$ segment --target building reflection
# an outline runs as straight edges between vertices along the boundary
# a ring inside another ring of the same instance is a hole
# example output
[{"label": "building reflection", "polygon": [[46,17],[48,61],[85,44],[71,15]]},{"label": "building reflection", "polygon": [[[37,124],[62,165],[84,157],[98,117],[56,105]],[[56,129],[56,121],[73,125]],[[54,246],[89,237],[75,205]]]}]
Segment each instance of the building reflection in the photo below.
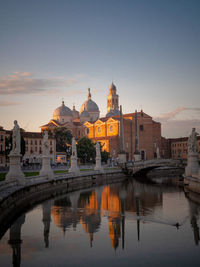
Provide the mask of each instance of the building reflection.
[{"label": "building reflection", "polygon": [[8,242],[12,249],[12,259],[13,267],[20,267],[21,261],[21,246],[22,242],[21,235],[21,228],[22,226],[25,222],[25,214],[23,214],[16,220],[10,228],[10,237]]},{"label": "building reflection", "polygon": [[71,193],[71,194],[61,198],[54,201],[54,204],[51,211],[54,221],[55,224],[63,230],[63,234],[65,235],[65,232],[72,226],[75,231],[76,229],[76,227],[80,220],[80,212],[77,211],[77,208],[79,196],[79,192],[73,192],[75,193]]},{"label": "building reflection", "polygon": [[[122,245],[122,249],[124,249],[125,243],[125,212],[129,211],[133,212],[137,215],[146,215],[151,212],[155,206],[162,205],[162,192],[160,191],[156,192],[152,190],[152,192],[146,191],[144,189],[144,185],[140,186],[136,186],[135,184],[127,183],[129,184],[117,185],[111,185],[97,188],[91,191],[86,190],[84,191],[71,193],[65,197],[55,201],[51,211],[56,225],[62,228],[64,233],[72,224],[74,229],[79,222],[86,233],[88,233],[90,245],[92,248],[95,233],[100,229],[101,221],[101,216],[106,214],[108,221],[109,237],[111,241],[111,245],[115,250],[119,245],[119,241],[121,238]],[[138,218],[137,223],[137,239],[140,240],[140,221]]]}]

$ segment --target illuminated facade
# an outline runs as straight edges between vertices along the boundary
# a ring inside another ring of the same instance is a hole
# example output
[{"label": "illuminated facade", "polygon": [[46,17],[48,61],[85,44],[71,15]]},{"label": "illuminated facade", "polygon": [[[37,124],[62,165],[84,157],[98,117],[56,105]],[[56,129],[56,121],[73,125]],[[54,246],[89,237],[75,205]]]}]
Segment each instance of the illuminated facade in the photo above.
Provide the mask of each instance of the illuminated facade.
[{"label": "illuminated facade", "polygon": [[[52,130],[58,127],[64,127],[71,131],[72,134],[77,140],[84,136],[87,136],[95,142],[100,142],[103,150],[109,152],[113,159],[117,159],[120,149],[120,122],[119,99],[117,92],[116,86],[112,83],[109,88],[109,93],[107,96],[107,113],[105,117],[99,118],[100,111],[96,103],[92,99],[90,89],[88,89],[88,98],[82,105],[79,113],[75,110],[75,106],[73,106],[73,110],[65,106],[64,101],[62,101],[62,105],[55,110],[53,114],[53,119],[48,124],[41,126],[41,131],[48,130]],[[139,149],[142,159],[153,159],[156,155],[157,148],[159,148],[160,152],[163,151],[161,139],[161,124],[153,120],[151,116],[148,115],[141,110],[141,111],[137,113],[138,127],[137,131],[139,139]],[[124,148],[127,160],[133,160],[133,156],[135,151],[135,140],[136,130],[135,119],[136,113],[130,113],[128,114],[123,114],[123,122]]]}]

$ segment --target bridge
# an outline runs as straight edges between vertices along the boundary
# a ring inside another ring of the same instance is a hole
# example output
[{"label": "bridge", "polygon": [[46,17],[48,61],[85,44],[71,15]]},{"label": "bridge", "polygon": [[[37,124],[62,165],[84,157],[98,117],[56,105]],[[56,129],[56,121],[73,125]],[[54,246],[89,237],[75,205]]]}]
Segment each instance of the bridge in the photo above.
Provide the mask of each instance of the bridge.
[{"label": "bridge", "polygon": [[129,162],[124,164],[126,165],[122,166],[122,169],[126,174],[131,175],[140,174],[144,174],[144,175],[148,172],[153,169],[162,167],[177,168],[182,168],[185,166],[182,160],[178,159],[155,159],[151,160],[145,160],[145,161]]}]

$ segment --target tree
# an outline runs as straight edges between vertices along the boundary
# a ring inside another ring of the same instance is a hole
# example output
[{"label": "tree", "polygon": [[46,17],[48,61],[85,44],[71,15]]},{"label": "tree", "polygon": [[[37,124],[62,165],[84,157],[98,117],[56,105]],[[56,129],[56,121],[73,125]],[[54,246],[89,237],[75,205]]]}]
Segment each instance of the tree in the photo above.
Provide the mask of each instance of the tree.
[{"label": "tree", "polygon": [[110,153],[104,150],[105,151],[101,151],[101,158],[102,162],[108,163],[107,162],[110,157]]},{"label": "tree", "polygon": [[80,158],[82,162],[87,163],[85,162],[90,162],[91,158],[94,163],[96,152],[95,144],[92,141],[92,140],[86,137],[81,137],[83,138],[79,139],[77,146],[77,152],[78,158]]},{"label": "tree", "polygon": [[[59,152],[66,152],[67,145],[71,144],[72,139],[72,135],[71,131],[68,130],[64,127],[58,127],[60,128],[56,128],[53,130],[53,134],[56,140],[56,151]],[[49,131],[50,135],[52,134]]]}]

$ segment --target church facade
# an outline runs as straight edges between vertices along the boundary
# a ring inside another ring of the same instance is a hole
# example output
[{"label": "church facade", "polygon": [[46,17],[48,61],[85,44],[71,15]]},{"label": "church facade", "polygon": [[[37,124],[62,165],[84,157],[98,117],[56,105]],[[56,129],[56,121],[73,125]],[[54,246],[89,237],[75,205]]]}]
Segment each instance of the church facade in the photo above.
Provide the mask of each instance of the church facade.
[{"label": "church facade", "polygon": [[[103,150],[108,151],[113,159],[117,159],[120,149],[120,127],[123,119],[123,145],[127,160],[133,160],[136,146],[135,138],[137,133],[139,144],[139,151],[142,159],[153,159],[158,151],[162,157],[165,153],[162,148],[161,125],[159,122],[155,122],[152,117],[142,111],[139,112],[135,111],[135,112],[122,115],[122,120],[120,120],[119,99],[117,92],[116,86],[112,83],[109,88],[109,92],[107,96],[107,113],[105,117],[100,117],[100,113],[98,105],[92,100],[90,89],[88,89],[88,98],[82,105],[79,112],[75,108],[75,106],[71,109],[65,105],[64,101],[62,101],[62,105],[55,110],[53,114],[53,118],[49,122],[41,127],[41,131],[48,130],[52,130],[57,127],[64,127],[71,131],[73,135],[77,140],[84,136],[86,136],[95,142],[100,142]],[[137,123],[135,122],[137,117]]]}]

